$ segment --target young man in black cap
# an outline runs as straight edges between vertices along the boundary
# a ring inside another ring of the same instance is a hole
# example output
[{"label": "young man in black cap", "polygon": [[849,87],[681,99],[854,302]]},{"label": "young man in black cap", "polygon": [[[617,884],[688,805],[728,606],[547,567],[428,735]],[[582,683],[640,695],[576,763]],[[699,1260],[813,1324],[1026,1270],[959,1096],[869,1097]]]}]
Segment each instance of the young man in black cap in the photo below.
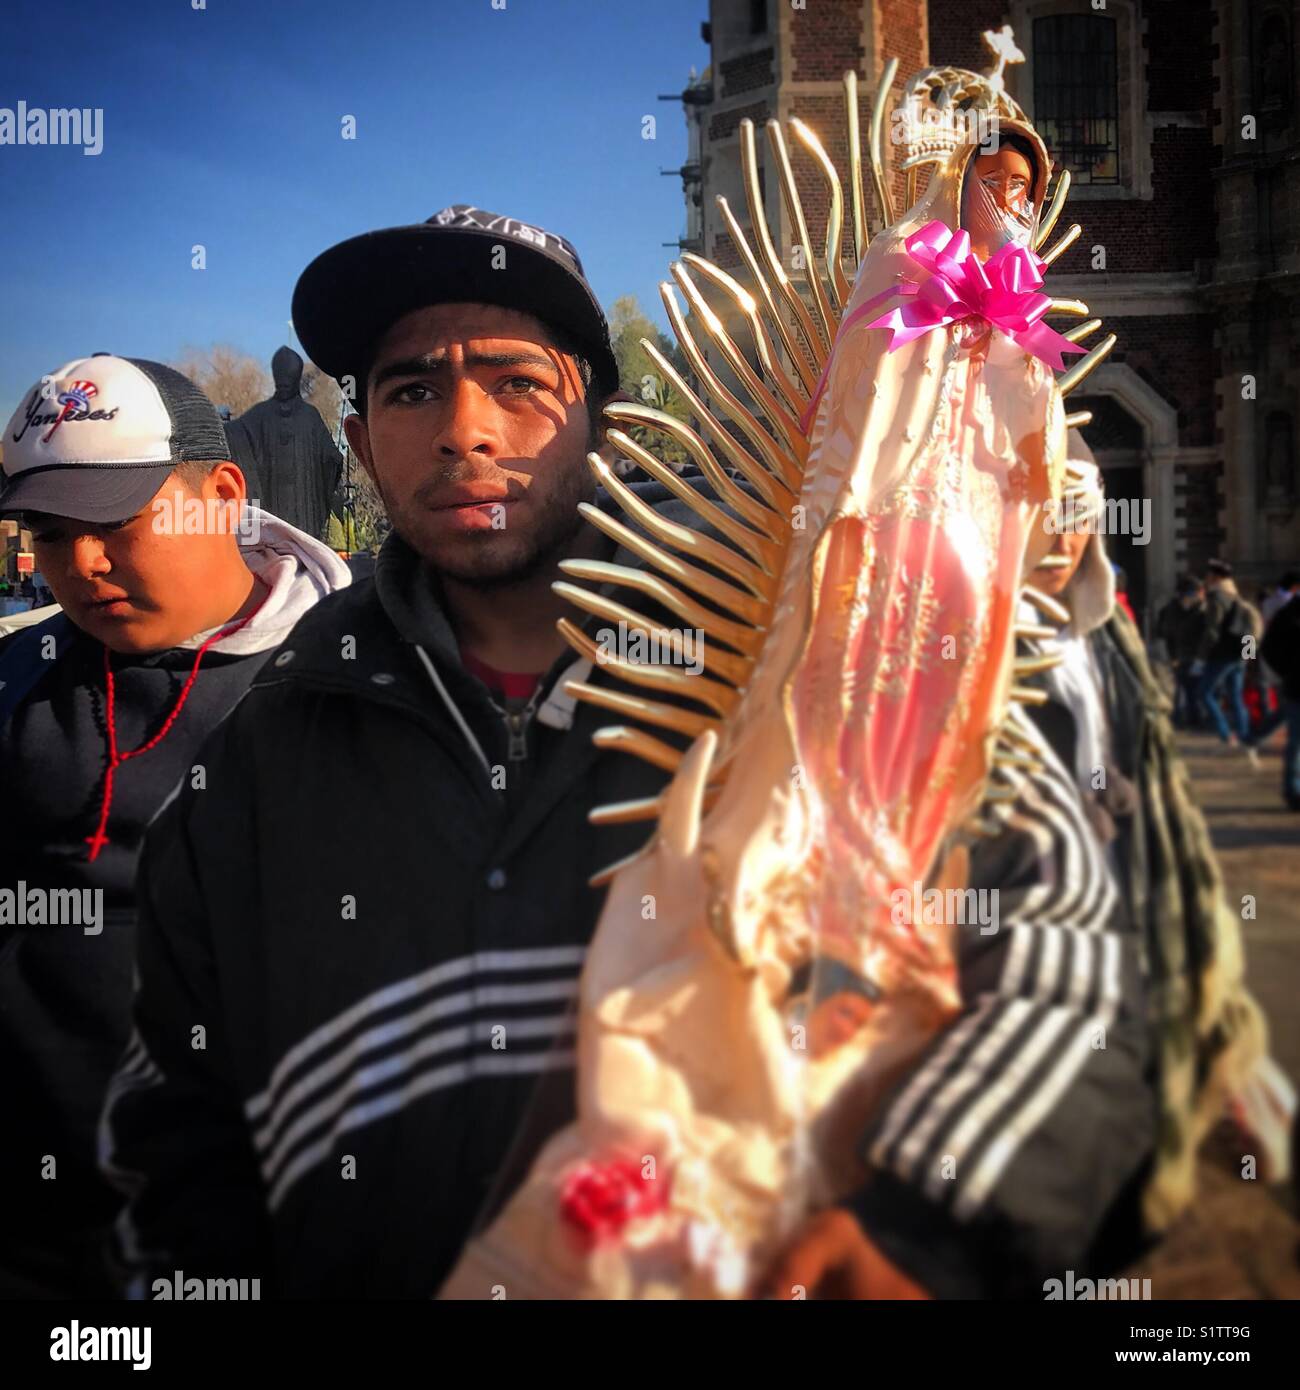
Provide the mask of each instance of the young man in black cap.
[{"label": "young man in black cap", "polygon": [[618,378],[605,320],[570,244],[552,234],[471,208],[450,208],[423,224],[365,235],[327,251],[302,274],[292,305],[296,332],[314,362],[356,392],[348,439],[380,490],[395,529],[367,580],[307,616],[203,754],[215,774],[204,793],[184,788],[155,824],[140,881],[143,911],[136,1041],[108,1095],[103,1162],[129,1196],[121,1247],[146,1296],[155,1275],[262,1276],[264,1293],[431,1296],[501,1168],[539,1074],[572,1061],[571,1000],[600,899],[586,879],[641,843],[645,826],[590,828],[593,806],[655,793],[663,779],[632,758],[595,749],[590,734],[607,720],[563,693],[575,665],[554,624],[568,609],[550,591],[563,558],[614,548],[583,522],[578,505],[596,494],[585,458]]},{"label": "young man in black cap", "polygon": [[[202,795],[184,787],[154,825],[142,867],[137,1036],[106,1103],[103,1160],[129,1197],[120,1243],[138,1293],[171,1291],[177,1269],[201,1278],[261,1277],[264,1296],[432,1296],[473,1227],[572,1104],[573,997],[601,900],[588,877],[644,843],[645,824],[588,824],[591,808],[656,796],[666,776],[591,739],[610,717],[564,695],[565,678],[603,679],[564,650],[553,629],[566,607],[550,589],[563,560],[579,555],[641,564],[578,511],[580,500],[613,505],[591,485],[584,459],[617,376],[604,320],[567,242],[513,220],[458,206],[422,224],[363,236],[324,253],[301,277],[293,303],[297,333],[317,365],[356,390],[348,437],[381,491],[394,524],[373,578],[321,604],[303,620],[202,754],[219,774]],[[970,883],[1004,884],[1002,935],[974,940],[973,1003],[961,1026],[988,1067],[937,1087],[919,1073],[880,1141],[879,1175],[847,1228],[852,1241],[813,1248],[814,1264],[868,1260],[868,1293],[1020,1291],[1041,1265],[1079,1268],[1113,1198],[1150,1149],[1153,1119],[1143,1086],[1134,943],[1098,930],[1114,902],[1068,777],[1044,749],[1052,770],[1029,777],[1023,795],[1060,801],[1042,826],[1019,798],[1002,808],[1036,828],[997,837]],[[1014,1012],[1023,1046],[1058,1051],[1088,1002],[1106,1019],[1106,1049],[1071,1048],[1052,1069],[1020,1067],[997,1046],[1003,1008]],[[949,1211],[959,1183],[930,1192],[925,1132],[971,1157],[960,1222]],[[640,499],[698,529],[694,516],[656,483],[637,484]],[[1053,969],[1020,970],[1030,941],[1046,930],[1078,943],[1040,952]],[[961,1098],[973,1083],[983,1099],[979,1124],[970,1123]],[[628,603],[655,615],[644,594]]]},{"label": "young man in black cap", "polygon": [[0,1036],[4,1137],[0,1157],[7,1206],[0,1252],[0,1291],[10,1296],[102,1293],[112,1289],[101,1255],[117,1199],[96,1168],[95,1129],[108,1080],[128,1041],[134,947],[134,871],[145,826],[182,777],[197,789],[207,780],[195,757],[199,744],[243,694],[258,666],[317,598],[348,583],[348,570],[329,549],[245,504],[243,477],[231,463],[217,411],[184,376],[158,363],[101,354],[68,362],[30,388],[6,430],[0,512],[21,514],[62,611],[0,641],[0,783],[20,811],[0,839]]}]

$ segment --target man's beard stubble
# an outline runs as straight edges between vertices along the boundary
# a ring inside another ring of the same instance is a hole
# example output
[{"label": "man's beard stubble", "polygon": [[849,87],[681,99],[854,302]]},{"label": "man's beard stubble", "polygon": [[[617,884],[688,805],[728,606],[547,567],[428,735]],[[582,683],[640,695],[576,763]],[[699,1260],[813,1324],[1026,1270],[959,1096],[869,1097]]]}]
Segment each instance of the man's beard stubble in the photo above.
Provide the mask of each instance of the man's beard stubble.
[{"label": "man's beard stubble", "polygon": [[[539,473],[527,491],[525,505],[534,511],[523,550],[500,542],[510,535],[508,511],[506,528],[469,534],[431,554],[401,508],[395,509],[382,484],[376,483],[395,530],[437,575],[481,591],[508,589],[527,581],[565,558],[574,538],[586,523],[578,509],[580,503],[594,499],[595,486],[583,457],[568,466]],[[412,500],[411,512],[420,511],[420,495],[475,476],[458,466],[421,486]],[[538,494],[544,479],[553,484],[544,497]]]}]

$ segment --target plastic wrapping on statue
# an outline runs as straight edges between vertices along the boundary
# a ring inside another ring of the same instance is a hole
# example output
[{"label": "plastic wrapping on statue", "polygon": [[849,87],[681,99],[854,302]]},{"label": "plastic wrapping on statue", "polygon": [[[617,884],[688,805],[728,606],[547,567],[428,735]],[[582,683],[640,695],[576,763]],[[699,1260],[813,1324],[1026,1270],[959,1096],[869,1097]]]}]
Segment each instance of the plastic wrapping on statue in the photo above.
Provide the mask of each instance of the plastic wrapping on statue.
[{"label": "plastic wrapping on statue", "polygon": [[[830,1026],[810,1031],[819,1156],[832,1188],[849,1187],[857,1174],[856,1145],[873,1108],[957,1005],[951,932],[968,905],[960,882],[937,881],[948,834],[973,811],[988,772],[988,736],[1005,705],[1011,670],[1006,660],[1026,551],[1041,527],[1042,506],[1058,487],[1064,417],[1050,371],[996,331],[975,337],[957,327],[925,335],[893,352],[865,322],[837,342],[805,495],[814,542],[808,640],[788,695],[796,748],[821,853],[836,866],[810,905],[820,959],[810,990],[810,1018]],[[868,303],[896,278],[899,239],[866,257],[853,298]]]},{"label": "plastic wrapping on statue", "polygon": [[[934,889],[963,887],[946,856],[986,783],[990,736],[1005,707],[1020,577],[1043,504],[1060,488],[1064,417],[1051,369],[1010,328],[941,324],[901,342],[875,318],[924,274],[908,244],[924,228],[957,229],[969,159],[936,173],[918,205],[874,242],[861,264],[816,404],[811,449],[773,614],[737,711],[695,744],[669,785],[653,845],[614,877],[581,981],[576,1122],[548,1141],[521,1188],[464,1255],[441,1296],[638,1298],[742,1296],[808,1209],[840,1197],[863,1179],[857,1144],[874,1109],[958,1007],[950,913],[916,912]],[[982,241],[981,255],[1022,244],[1023,215]],[[1036,174],[1020,203],[1041,207],[1048,167],[1039,143]],[[722,766],[728,775],[704,810],[711,773]]]}]

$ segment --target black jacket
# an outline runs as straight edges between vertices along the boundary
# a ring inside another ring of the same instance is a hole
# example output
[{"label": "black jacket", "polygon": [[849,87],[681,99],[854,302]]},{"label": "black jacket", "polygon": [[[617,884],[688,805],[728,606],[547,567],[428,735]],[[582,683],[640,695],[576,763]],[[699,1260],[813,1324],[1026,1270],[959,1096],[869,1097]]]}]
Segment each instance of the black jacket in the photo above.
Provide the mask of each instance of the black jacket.
[{"label": "black jacket", "polygon": [[[208,652],[185,706],[163,740],[146,755],[123,763],[115,772],[108,845],[91,861],[87,839],[97,826],[108,754],[104,706],[104,648],[59,615],[0,641],[0,685],[20,698],[9,717],[0,717],[0,776],[10,813],[0,840],[0,887],[96,893],[102,913],[95,924],[0,922],[0,1111],[5,1135],[0,1147],[0,1182],[8,1195],[0,1232],[0,1289],[11,1295],[104,1293],[111,1288],[101,1260],[103,1233],[120,1203],[96,1168],[95,1133],[104,1092],[129,1035],[134,951],[133,879],[146,825],[183,775],[189,777],[201,742],[243,693],[269,652],[237,655]],[[175,649],[132,658],[114,657],[116,730],[120,749],[135,749],[157,733],[194,665],[194,651]]]},{"label": "black jacket", "polygon": [[1215,663],[1230,663],[1244,659],[1243,638],[1247,635],[1259,636],[1259,614],[1235,589],[1229,590],[1220,587],[1209,591],[1205,603],[1205,626],[1200,640],[1199,655],[1203,660]]},{"label": "black jacket", "polygon": [[[10,1198],[0,1224],[0,1295],[85,1295],[113,1290],[102,1257],[109,1225],[121,1202],[97,1169],[97,1129],[106,1087],[129,1039],[135,953],[135,874],[146,827],[182,778],[199,788],[207,773],[196,756],[201,743],[246,691],[254,675],[309,605],[351,577],[329,549],[271,516],[253,514],[254,525],[240,539],[241,558],[268,588],[261,602],[237,629],[160,652],[112,656],[114,695],[110,720],[105,648],[59,612],[0,641],[0,778],[11,813],[0,846],[0,1177]],[[64,909],[57,925],[7,911],[8,898],[25,883],[24,901],[77,904],[82,923]],[[118,762],[110,777],[110,737],[115,737]]]},{"label": "black jacket", "polygon": [[1300,595],[1293,598],[1274,614],[1264,635],[1260,650],[1261,657],[1281,678],[1284,698],[1300,702]]},{"label": "black jacket", "polygon": [[[665,777],[625,754],[596,750],[590,734],[616,719],[581,703],[569,730],[533,723],[525,765],[508,766],[506,729],[458,658],[453,637],[410,550],[390,537],[374,579],[322,602],[299,626],[204,752],[208,789],[183,789],[152,829],[142,871],[137,1033],[107,1096],[102,1156],[129,1199],[119,1248],[143,1297],[160,1276],[260,1277],[265,1295],[431,1297],[479,1216],[572,1106],[573,1000],[582,957],[602,904],[587,877],[644,842],[645,824],[592,829],[592,807],[656,794]],[[1001,886],[1001,930],[961,934],[962,1014],[886,1107],[863,1145],[879,1175],[858,1211],[875,1240],[908,1271],[942,1294],[1022,1291],[1045,1271],[1082,1267],[1098,1229],[1153,1142],[1140,1080],[1143,1044],[1133,943],[1112,935],[1111,891],[1067,776],[1058,768],[1022,778],[1016,799],[997,808],[1007,828],[973,856],[972,887]],[[956,1160],[959,1180],[936,1183],[933,1155]],[[661,487],[637,487],[662,512],[678,508]],[[1088,1042],[1101,1025],[1107,1046]]]},{"label": "black jacket", "polygon": [[1205,605],[1202,601],[1189,608],[1174,596],[1161,610],[1156,622],[1156,637],[1164,641],[1169,661],[1180,666],[1188,664],[1197,659],[1206,623]]}]

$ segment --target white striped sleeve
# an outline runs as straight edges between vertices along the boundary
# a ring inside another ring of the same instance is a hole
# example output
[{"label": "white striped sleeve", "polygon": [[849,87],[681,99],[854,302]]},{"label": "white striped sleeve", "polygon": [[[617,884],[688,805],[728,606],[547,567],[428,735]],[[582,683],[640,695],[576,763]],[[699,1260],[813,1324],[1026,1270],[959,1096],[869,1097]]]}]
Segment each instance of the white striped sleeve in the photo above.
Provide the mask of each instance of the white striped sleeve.
[{"label": "white striped sleeve", "polygon": [[[1082,1250],[1104,1216],[1106,1204],[1139,1166],[1150,1145],[1140,951],[1122,910],[1113,875],[1069,775],[1025,720],[1019,726],[1040,744],[1043,770],[1010,777],[1016,799],[995,804],[1005,832],[982,843],[972,852],[971,887],[998,891],[998,930],[990,936],[976,926],[956,927],[963,1010],[879,1111],[862,1146],[872,1169],[902,1183],[960,1225],[979,1224],[982,1218],[1031,1226],[1026,1243],[1052,1247],[1052,1232],[1062,1234],[1061,1247]],[[1129,1133],[1116,1141],[1111,1116],[1125,1116]]]}]

